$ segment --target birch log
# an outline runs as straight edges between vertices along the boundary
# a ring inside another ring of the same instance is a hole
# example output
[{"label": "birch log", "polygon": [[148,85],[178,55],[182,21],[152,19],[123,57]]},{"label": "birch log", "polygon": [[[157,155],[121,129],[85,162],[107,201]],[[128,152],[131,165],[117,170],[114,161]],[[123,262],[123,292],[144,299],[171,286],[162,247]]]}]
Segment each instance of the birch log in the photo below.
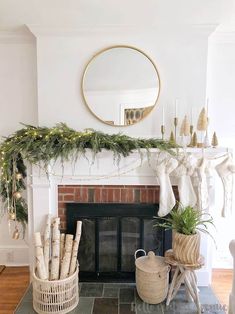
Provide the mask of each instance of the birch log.
[{"label": "birch log", "polygon": [[68,277],[70,264],[72,250],[73,240],[73,235],[69,234],[66,234],[66,237],[64,249],[64,255],[62,260],[61,265],[60,279],[63,279]]},{"label": "birch log", "polygon": [[70,268],[69,272],[69,276],[73,274],[75,272],[77,259],[78,249],[80,241],[82,228],[82,221],[77,221],[76,233],[74,243],[73,241],[73,246],[71,260]]},{"label": "birch log", "polygon": [[37,273],[39,278],[43,280],[48,280],[48,278],[46,270],[44,258],[43,249],[40,232],[36,232],[34,235],[35,245],[35,249],[36,265]]},{"label": "birch log", "polygon": [[64,247],[65,235],[63,232],[60,236],[60,263],[62,261],[64,254]]},{"label": "birch log", "polygon": [[52,252],[51,269],[51,273],[50,280],[55,280],[59,279],[59,275],[60,257],[60,233],[59,228],[60,218],[56,218],[53,220],[52,227]]},{"label": "birch log", "polygon": [[46,272],[49,279],[49,268],[50,254],[51,236],[51,215],[48,215],[47,218],[46,226],[44,234],[44,257]]}]

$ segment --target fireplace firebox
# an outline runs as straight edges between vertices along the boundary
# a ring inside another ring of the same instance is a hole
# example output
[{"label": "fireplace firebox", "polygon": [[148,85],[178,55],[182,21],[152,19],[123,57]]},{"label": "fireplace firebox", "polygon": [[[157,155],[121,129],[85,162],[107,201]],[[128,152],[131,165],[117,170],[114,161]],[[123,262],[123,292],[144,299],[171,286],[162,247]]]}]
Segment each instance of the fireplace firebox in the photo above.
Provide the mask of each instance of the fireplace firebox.
[{"label": "fireplace firebox", "polygon": [[135,267],[134,254],[137,249],[143,249],[146,251],[152,250],[159,255],[163,255],[164,251],[171,247],[171,232],[158,228],[154,227],[154,218],[158,210],[158,204],[133,204],[111,203],[66,203],[67,229],[67,233],[75,234],[76,220],[82,220],[83,224],[82,233],[78,257],[80,266],[80,272],[79,276],[81,281],[134,281],[135,275]]}]

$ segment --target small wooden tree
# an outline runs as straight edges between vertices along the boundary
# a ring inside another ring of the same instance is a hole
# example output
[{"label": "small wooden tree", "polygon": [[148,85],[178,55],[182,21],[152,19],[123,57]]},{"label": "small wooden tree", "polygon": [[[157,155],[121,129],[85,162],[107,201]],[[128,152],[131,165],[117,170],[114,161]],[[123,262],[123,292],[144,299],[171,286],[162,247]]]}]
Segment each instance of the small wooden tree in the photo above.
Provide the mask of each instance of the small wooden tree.
[{"label": "small wooden tree", "polygon": [[175,144],[175,139],[173,131],[171,131],[169,141],[170,143]]},{"label": "small wooden tree", "polygon": [[216,133],[217,132],[214,132],[212,138],[212,142],[211,143],[214,148],[218,146],[218,139]]},{"label": "small wooden tree", "polygon": [[195,132],[193,133],[192,142],[192,147],[196,147],[197,145],[197,133]]}]

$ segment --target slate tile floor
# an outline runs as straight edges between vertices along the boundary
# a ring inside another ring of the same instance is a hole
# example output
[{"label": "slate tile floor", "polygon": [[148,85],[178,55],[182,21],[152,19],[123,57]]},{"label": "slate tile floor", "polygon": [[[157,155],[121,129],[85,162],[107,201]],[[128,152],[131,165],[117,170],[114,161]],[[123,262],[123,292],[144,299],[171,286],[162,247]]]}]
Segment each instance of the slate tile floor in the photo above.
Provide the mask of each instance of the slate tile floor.
[{"label": "slate tile floor", "polygon": [[[164,303],[157,305],[150,305],[143,302],[138,295],[134,284],[98,283],[80,283],[80,300],[77,308],[70,312],[70,314],[154,314],[192,314],[197,313],[194,303],[188,302],[186,301],[185,296],[184,289],[181,289],[175,298],[167,308]],[[200,299],[203,307],[204,313],[213,314],[220,314],[225,313],[225,306],[220,305],[210,288],[206,287],[200,287]],[[32,287],[29,288],[15,312],[17,314],[32,314],[37,313],[33,310],[32,303]]]}]

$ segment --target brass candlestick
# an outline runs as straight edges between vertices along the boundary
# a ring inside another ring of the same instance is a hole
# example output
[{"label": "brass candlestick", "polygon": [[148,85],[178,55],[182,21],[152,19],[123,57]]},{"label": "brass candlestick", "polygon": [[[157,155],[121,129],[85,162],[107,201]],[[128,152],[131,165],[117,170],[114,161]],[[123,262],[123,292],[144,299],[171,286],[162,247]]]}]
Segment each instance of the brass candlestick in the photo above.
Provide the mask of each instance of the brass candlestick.
[{"label": "brass candlestick", "polygon": [[178,119],[176,116],[174,119],[175,135],[175,141],[177,144],[177,129],[178,123]]},{"label": "brass candlestick", "polygon": [[193,147],[193,135],[194,131],[193,133],[194,128],[193,125],[190,125],[190,144],[187,146],[192,147]]},{"label": "brass candlestick", "polygon": [[164,140],[165,130],[165,126],[163,125],[161,125],[161,128],[162,140]]}]

